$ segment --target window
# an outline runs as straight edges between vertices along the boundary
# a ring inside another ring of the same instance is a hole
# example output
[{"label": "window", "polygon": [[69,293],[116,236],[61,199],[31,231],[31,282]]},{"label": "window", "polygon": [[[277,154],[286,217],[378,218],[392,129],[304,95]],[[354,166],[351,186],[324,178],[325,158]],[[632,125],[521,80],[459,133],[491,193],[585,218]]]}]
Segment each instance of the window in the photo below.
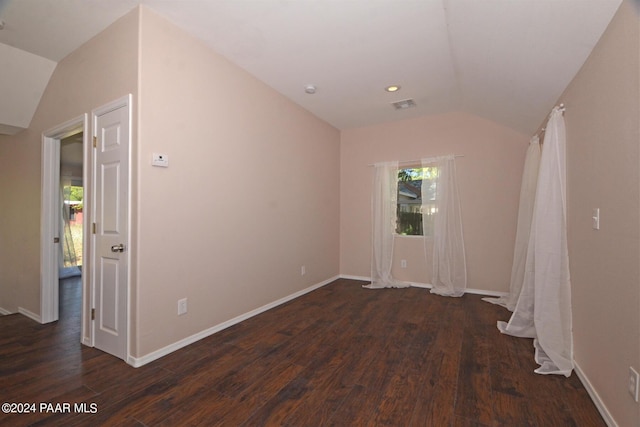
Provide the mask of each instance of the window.
[{"label": "window", "polygon": [[[397,215],[397,222],[396,233],[402,235],[416,235],[433,236],[433,231],[434,219],[437,212],[436,197],[436,181],[438,173],[438,167],[432,167],[399,169],[398,174]],[[426,179],[425,194],[422,195],[423,183]],[[423,224],[423,213],[425,222]]]}]

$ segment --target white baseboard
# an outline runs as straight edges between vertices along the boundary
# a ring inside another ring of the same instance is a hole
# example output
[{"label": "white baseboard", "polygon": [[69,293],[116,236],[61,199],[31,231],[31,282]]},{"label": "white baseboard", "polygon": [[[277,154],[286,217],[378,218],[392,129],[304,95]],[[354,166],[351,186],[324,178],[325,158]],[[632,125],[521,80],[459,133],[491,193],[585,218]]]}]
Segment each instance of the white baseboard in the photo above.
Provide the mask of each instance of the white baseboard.
[{"label": "white baseboard", "polygon": [[31,311],[21,307],[19,307],[18,310],[19,313],[34,320],[39,323],[42,323],[41,318],[41,316],[32,312]]},{"label": "white baseboard", "polygon": [[[509,293],[503,292],[470,288],[465,289],[465,293],[471,294],[475,294],[487,296],[493,296],[498,297],[505,296]],[[340,274],[340,278],[353,280],[357,280],[370,282],[372,278],[363,276],[341,275]],[[413,287],[431,289],[432,285],[427,283],[413,282],[407,282]]]},{"label": "white baseboard", "polygon": [[[195,334],[169,345],[141,357],[128,356],[127,363],[134,367],[140,367],[193,343],[243,321],[301,296],[314,290],[324,286],[340,278],[353,280],[366,281],[370,281],[370,277],[346,275],[339,275],[292,294],[273,302],[219,324]],[[500,296],[505,294],[499,292],[471,289],[467,289],[467,293],[495,296]],[[411,283],[412,287],[431,288],[431,284]],[[29,316],[29,314],[22,313],[36,320],[38,317]]]},{"label": "white baseboard", "polygon": [[[470,288],[466,288],[465,291],[466,294],[473,294],[487,296],[493,296],[498,297],[507,295],[507,293],[487,290],[478,289]],[[410,282],[412,287],[431,289],[432,285],[430,284]]]},{"label": "white baseboard", "polygon": [[488,290],[477,289],[471,288],[467,288],[465,292],[470,294],[474,294],[493,297],[498,297],[507,296],[508,294],[507,292],[503,292]]},{"label": "white baseboard", "polygon": [[138,358],[132,356],[128,356],[127,363],[132,366],[137,368],[149,363],[182,348],[236,324],[269,310],[328,284],[338,279],[338,275],[322,282],[282,298],[278,300],[226,321],[181,340]]},{"label": "white baseboard", "polygon": [[339,278],[353,280],[365,281],[369,282],[371,281],[370,277],[361,276],[347,275],[340,275]]},{"label": "white baseboard", "polygon": [[12,312],[1,307],[0,308],[0,315],[8,315],[13,314]]},{"label": "white baseboard", "polygon": [[618,427],[618,425],[615,421],[611,414],[608,410],[586,375],[582,370],[578,364],[574,361],[574,370],[580,380],[594,403],[605,422],[609,427]]}]

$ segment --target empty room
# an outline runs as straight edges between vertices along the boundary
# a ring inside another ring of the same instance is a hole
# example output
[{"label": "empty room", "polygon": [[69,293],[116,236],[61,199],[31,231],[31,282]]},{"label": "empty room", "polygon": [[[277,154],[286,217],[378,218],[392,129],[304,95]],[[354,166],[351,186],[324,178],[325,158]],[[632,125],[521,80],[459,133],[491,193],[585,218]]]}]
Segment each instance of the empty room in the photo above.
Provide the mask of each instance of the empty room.
[{"label": "empty room", "polygon": [[640,426],[640,3],[631,0],[0,0],[0,403],[0,425],[391,426]]}]

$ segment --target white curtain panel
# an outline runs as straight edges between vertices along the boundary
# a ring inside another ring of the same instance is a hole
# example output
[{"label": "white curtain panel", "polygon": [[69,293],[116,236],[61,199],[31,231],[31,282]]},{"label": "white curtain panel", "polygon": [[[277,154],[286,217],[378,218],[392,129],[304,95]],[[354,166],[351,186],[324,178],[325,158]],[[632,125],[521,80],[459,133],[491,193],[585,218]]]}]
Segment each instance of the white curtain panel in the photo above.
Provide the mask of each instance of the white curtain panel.
[{"label": "white curtain panel", "polygon": [[517,303],[524,281],[526,260],[530,234],[540,162],[541,153],[538,135],[531,138],[526,155],[521,185],[514,256],[510,282],[510,289],[508,295],[497,298],[483,298],[484,301],[500,305],[505,307],[513,312]]},{"label": "white curtain panel", "polygon": [[509,323],[498,322],[498,327],[503,333],[515,336],[534,338],[535,360],[541,366],[534,372],[542,374],[561,374],[569,377],[573,368],[573,356],[571,294],[567,240],[566,217],[566,140],[564,120],[561,109],[556,107],[552,112],[548,122],[542,150],[530,236],[526,259],[523,286]]},{"label": "white curtain panel", "polygon": [[[437,211],[434,221],[432,282],[431,293],[445,296],[460,297],[465,293],[467,283],[466,264],[460,204],[456,177],[455,156],[450,155],[436,159],[436,164],[439,171],[436,186],[436,197]],[[434,159],[422,159],[422,167],[433,166]],[[425,200],[423,200],[423,212],[425,212]]]},{"label": "white curtain panel", "polygon": [[395,280],[391,274],[393,258],[394,240],[397,218],[398,162],[388,162],[375,165],[372,201],[372,248],[371,271],[371,284],[363,286],[366,288],[375,289],[394,287],[409,287],[410,284]]}]

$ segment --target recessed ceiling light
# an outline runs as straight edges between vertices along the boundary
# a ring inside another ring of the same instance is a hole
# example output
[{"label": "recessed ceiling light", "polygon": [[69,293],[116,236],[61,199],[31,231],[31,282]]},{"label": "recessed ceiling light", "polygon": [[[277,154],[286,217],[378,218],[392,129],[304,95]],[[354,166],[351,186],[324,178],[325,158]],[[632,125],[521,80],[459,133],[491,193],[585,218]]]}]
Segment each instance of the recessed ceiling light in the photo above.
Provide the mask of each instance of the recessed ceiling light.
[{"label": "recessed ceiling light", "polygon": [[398,85],[391,85],[387,87],[386,86],[385,91],[390,92],[396,92],[400,90],[400,86]]},{"label": "recessed ceiling light", "polygon": [[316,92],[316,86],[311,84],[309,84],[305,86],[305,92],[308,94],[315,94]]}]

